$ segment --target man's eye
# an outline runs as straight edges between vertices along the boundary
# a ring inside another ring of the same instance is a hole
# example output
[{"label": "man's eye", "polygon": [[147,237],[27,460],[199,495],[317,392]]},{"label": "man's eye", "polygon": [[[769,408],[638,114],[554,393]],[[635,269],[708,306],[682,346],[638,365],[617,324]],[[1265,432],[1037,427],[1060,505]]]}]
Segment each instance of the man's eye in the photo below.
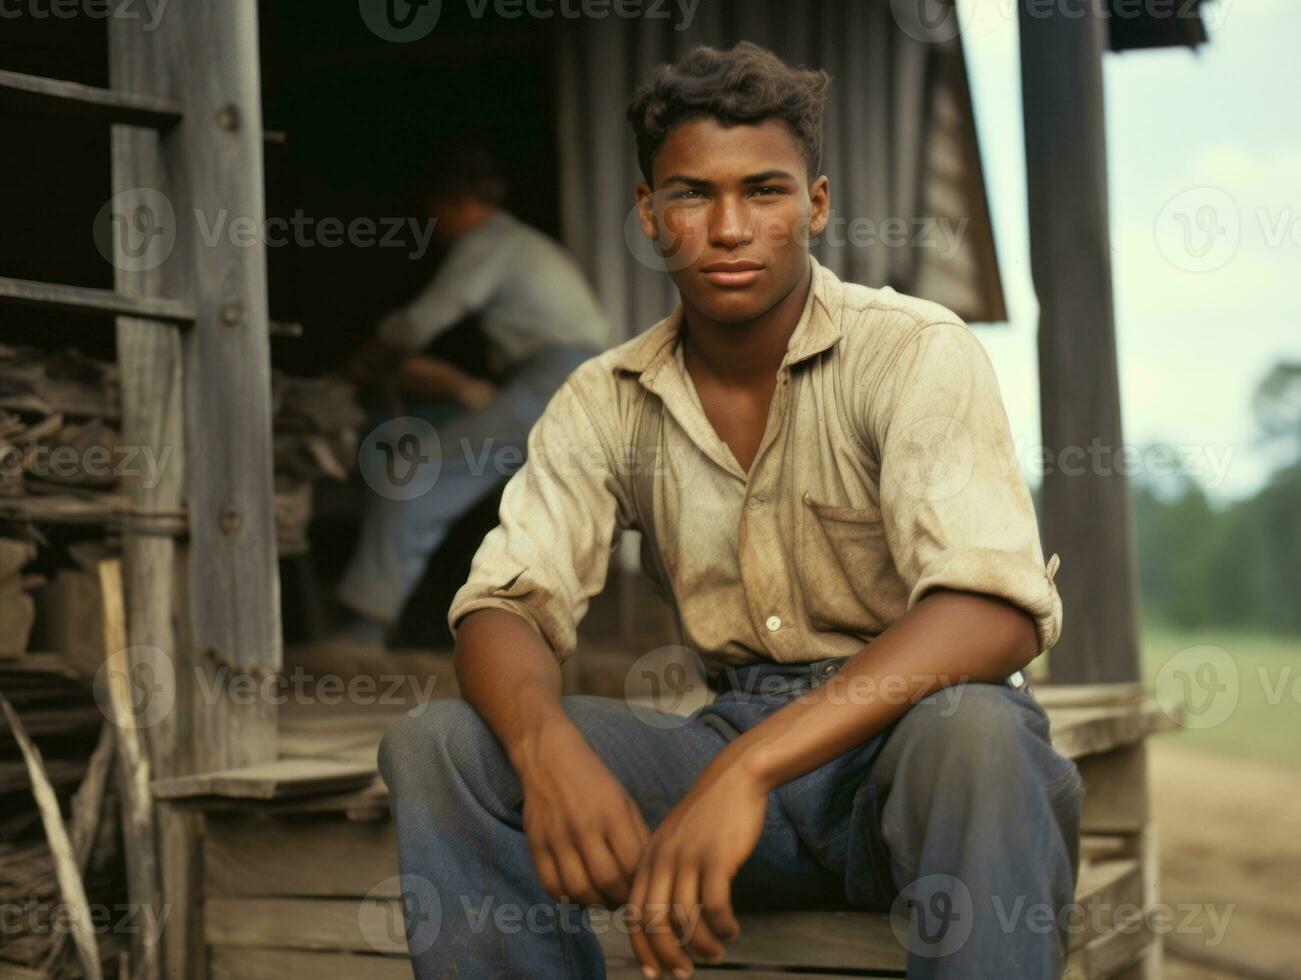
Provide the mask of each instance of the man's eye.
[{"label": "man's eye", "polygon": [[672,199],[675,200],[694,200],[704,197],[701,191],[693,189],[688,189],[675,192]]},{"label": "man's eye", "polygon": [[755,193],[761,196],[774,196],[782,193],[782,189],[778,187],[770,185],[764,185],[756,188]]}]

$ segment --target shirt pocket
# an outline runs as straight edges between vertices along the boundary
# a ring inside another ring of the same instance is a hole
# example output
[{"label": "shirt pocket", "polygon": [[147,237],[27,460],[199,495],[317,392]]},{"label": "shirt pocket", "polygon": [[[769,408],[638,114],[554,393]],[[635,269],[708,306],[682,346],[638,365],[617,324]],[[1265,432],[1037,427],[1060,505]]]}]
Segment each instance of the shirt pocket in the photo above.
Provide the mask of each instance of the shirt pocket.
[{"label": "shirt pocket", "polygon": [[866,640],[882,631],[906,609],[907,596],[895,572],[886,537],[884,519],[879,507],[851,508],[820,502],[805,492],[800,509],[798,576],[810,624],[819,631],[838,632],[857,636]]}]

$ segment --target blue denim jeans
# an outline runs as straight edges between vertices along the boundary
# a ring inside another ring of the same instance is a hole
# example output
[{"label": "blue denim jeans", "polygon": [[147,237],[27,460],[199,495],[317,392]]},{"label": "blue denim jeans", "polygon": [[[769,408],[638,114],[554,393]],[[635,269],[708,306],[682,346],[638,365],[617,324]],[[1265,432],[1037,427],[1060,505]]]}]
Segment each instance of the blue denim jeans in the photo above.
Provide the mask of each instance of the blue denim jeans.
[{"label": "blue denim jeans", "polygon": [[421,454],[439,453],[440,461],[437,483],[427,492],[411,499],[392,499],[376,492],[369,496],[358,543],[336,593],[346,606],[382,624],[393,625],[422,575],[428,559],[444,541],[453,524],[496,488],[507,475],[492,465],[483,465],[488,451],[516,450],[515,458],[522,459],[531,428],[572,370],[600,351],[587,345],[552,345],[540,349],[515,367],[492,403],[476,411],[457,411],[445,404],[414,406],[409,412],[428,421],[435,431],[437,448],[421,445]]},{"label": "blue denim jeans", "polygon": [[[858,747],[771,793],[759,844],[732,884],[737,909],[854,908],[895,913],[896,933],[908,950],[910,978],[1044,978],[1062,975],[1066,942],[1060,910],[1073,900],[1082,791],[1077,767],[1050,747],[1047,717],[1032,696],[1003,685],[957,684],[914,704],[897,722]],[[554,904],[539,884],[522,827],[522,787],[499,743],[467,701],[450,699],[427,702],[392,725],[379,749],[396,825],[408,936],[416,977],[602,978],[607,975],[592,913]],[[731,670],[722,694],[678,725],[647,724],[645,715],[621,700],[568,695],[563,707],[592,747],[628,791],[653,830],[727,742],[833,674],[835,663],[804,665],[760,664]]]}]

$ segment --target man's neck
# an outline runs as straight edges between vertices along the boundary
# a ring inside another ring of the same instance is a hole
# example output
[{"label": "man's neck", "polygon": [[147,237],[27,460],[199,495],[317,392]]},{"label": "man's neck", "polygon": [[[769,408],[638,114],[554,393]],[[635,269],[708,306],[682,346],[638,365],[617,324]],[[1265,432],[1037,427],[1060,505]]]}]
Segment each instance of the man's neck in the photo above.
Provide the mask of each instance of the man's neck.
[{"label": "man's neck", "polygon": [[801,318],[812,284],[812,267],[811,262],[798,284],[781,300],[761,316],[751,321],[735,323],[715,321],[684,301],[684,356],[688,369],[693,373],[702,370],[726,386],[745,386],[773,379],[786,353],[790,339]]}]

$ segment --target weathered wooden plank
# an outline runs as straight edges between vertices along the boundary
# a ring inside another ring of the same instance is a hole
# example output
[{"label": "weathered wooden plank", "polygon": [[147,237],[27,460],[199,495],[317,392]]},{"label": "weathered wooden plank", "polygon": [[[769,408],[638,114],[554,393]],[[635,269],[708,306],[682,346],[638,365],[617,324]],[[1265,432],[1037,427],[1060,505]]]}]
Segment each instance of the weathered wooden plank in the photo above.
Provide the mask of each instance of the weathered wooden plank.
[{"label": "weathered wooden plank", "polygon": [[[398,897],[379,892],[366,899],[246,896],[208,896],[206,904],[205,935],[210,946],[293,948],[402,954],[403,942]],[[887,916],[853,911],[753,913],[741,916],[742,934],[728,949],[723,965],[761,969],[792,968],[809,971],[902,972],[906,965],[905,952],[896,939]],[[1116,861],[1082,868],[1077,896],[1086,913],[1072,927],[1070,942],[1075,951],[1093,950],[1095,940],[1113,926],[1108,917],[1092,915],[1093,902],[1108,910],[1143,900],[1141,869],[1137,861]],[[595,932],[608,959],[617,963],[629,957],[626,937],[617,927]],[[1101,953],[1085,954],[1100,961]]]},{"label": "weathered wooden plank", "polygon": [[81,681],[82,675],[62,654],[30,651],[20,659],[0,661],[0,677],[25,677],[34,678],[46,675],[74,681]]},{"label": "weathered wooden plank", "polygon": [[1077,760],[1085,788],[1081,826],[1083,832],[1116,834],[1137,833],[1147,825],[1150,819],[1147,784],[1146,746],[1141,742]]},{"label": "weathered wooden plank", "polygon": [[42,758],[10,703],[0,693],[0,706],[19,745],[27,768],[47,841],[54,861],[60,896],[72,913],[70,921],[74,942],[83,973],[91,980],[99,980],[101,974],[98,949],[76,851],[63,820],[56,793],[45,773]]},{"label": "weathered wooden plank", "polygon": [[325,978],[364,977],[368,980],[410,980],[412,973],[410,964],[405,958],[345,953],[314,952],[302,950],[216,947],[211,951],[210,974],[212,980],[321,980]]},{"label": "weathered wooden plank", "polygon": [[206,814],[256,814],[282,816],[293,815],[328,814],[349,822],[366,823],[383,822],[389,819],[389,789],[377,776],[370,784],[360,789],[335,793],[317,794],[273,800],[260,800],[225,797],[208,797],[195,801],[195,807]]},{"label": "weathered wooden plank", "polygon": [[195,311],[188,303],[169,298],[129,296],[110,290],[76,286],[5,277],[0,277],[0,305],[34,307],[62,312],[109,317],[127,316],[167,322],[180,326],[191,326],[195,319]]},{"label": "weathered wooden plank", "polygon": [[[211,950],[210,976],[215,980],[317,980],[340,977],[365,977],[369,980],[411,980],[411,966],[404,958],[387,956],[305,951],[301,950],[216,947]],[[735,980],[791,980],[792,974],[744,970],[697,968],[693,976],[704,978],[723,978]],[[607,974],[609,980],[644,980],[640,967],[630,964],[609,966]],[[808,980],[835,980],[835,974],[800,974]]]},{"label": "weathered wooden plank", "polygon": [[274,761],[218,771],[165,778],[154,782],[151,789],[157,799],[178,800],[212,795],[265,800],[322,792],[337,792],[344,789],[361,787],[371,782],[377,771],[374,764],[356,761],[328,759],[279,759]]},{"label": "weathered wooden plank", "polygon": [[[126,859],[128,897],[137,908],[150,909],[157,915],[161,907],[153,802],[150,795],[150,762],[142,742],[132,701],[130,661],[124,660],[105,672],[108,700],[118,732],[116,739],[118,784],[122,813],[122,834]],[[122,652],[128,648],[125,604],[122,589],[121,567],[119,559],[108,559],[99,564],[100,587],[103,599],[103,622],[105,650]],[[157,980],[161,975],[160,948],[142,933],[132,937],[132,958],[135,976],[145,980]]]},{"label": "weathered wooden plank", "polygon": [[1073,953],[1068,960],[1065,980],[1096,980],[1113,977],[1124,968],[1139,962],[1155,940],[1148,928],[1142,926],[1135,928],[1128,927],[1115,929],[1095,939],[1083,948]]},{"label": "weathered wooden plank", "polygon": [[326,899],[258,898],[209,898],[205,904],[205,937],[208,945],[240,947],[287,947],[314,950],[329,950],[400,955],[405,953],[405,938],[400,905],[397,899]]},{"label": "weathered wooden plank", "polygon": [[[83,880],[99,831],[104,796],[115,753],[115,728],[107,719],[101,729],[100,739],[85,769],[84,777],[72,801],[72,815],[69,834],[76,858],[77,869]],[[51,948],[44,962],[44,969],[57,976],[69,938],[69,932],[60,931],[54,938]]]},{"label": "weathered wooden plank", "polygon": [[[396,839],[391,821],[357,825],[333,816],[278,818],[247,814],[210,814],[206,815],[204,839],[205,896],[211,897],[260,896],[284,896],[361,897],[398,873]],[[397,898],[396,883],[376,894]]]},{"label": "weathered wooden plank", "polygon": [[1157,732],[1173,729],[1177,725],[1154,700],[1149,700],[1141,705],[1092,708],[1062,708],[1049,711],[1054,748],[1068,758],[1077,759],[1135,743]]},{"label": "weathered wooden plank", "polygon": [[131,529],[150,534],[178,534],[185,530],[184,512],[144,512],[136,510],[125,496],[98,493],[91,497],[79,497],[60,495],[34,495],[18,497],[0,497],[0,519],[36,523],[106,525]]},{"label": "weathered wooden plank", "polygon": [[75,117],[90,122],[116,124],[165,130],[178,123],[182,116],[181,104],[167,98],[95,87],[63,80],[0,70],[0,105],[19,111]]},{"label": "weathered wooden plank", "polygon": [[1034,688],[1034,695],[1037,701],[1047,709],[1075,707],[1109,707],[1138,704],[1145,700],[1146,692],[1143,684],[1139,682],[1090,684],[1037,684]]},{"label": "weathered wooden plank", "polygon": [[[45,708],[28,713],[25,718],[25,726],[29,734],[35,737],[47,735],[63,735],[94,732],[103,721],[103,713],[94,705],[87,704],[69,708]],[[8,725],[0,718],[0,734],[8,731]]]}]

